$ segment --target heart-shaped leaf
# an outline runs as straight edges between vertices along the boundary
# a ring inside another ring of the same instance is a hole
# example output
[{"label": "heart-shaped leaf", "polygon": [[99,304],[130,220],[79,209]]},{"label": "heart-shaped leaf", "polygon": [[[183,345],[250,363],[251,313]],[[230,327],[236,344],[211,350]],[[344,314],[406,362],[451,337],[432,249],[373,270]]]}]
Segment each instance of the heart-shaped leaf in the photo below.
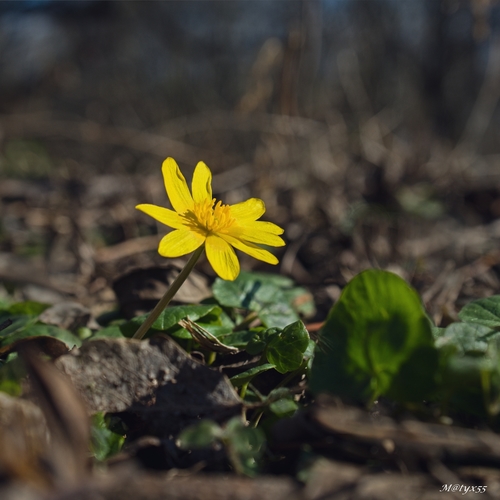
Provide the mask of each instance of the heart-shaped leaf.
[{"label": "heart-shaped leaf", "polygon": [[[321,332],[312,365],[310,388],[314,393],[329,392],[360,401],[368,402],[382,394],[393,392],[393,397],[400,400],[417,400],[433,389],[437,364],[437,356],[429,322],[418,295],[403,279],[392,273],[379,270],[368,270],[356,276],[344,289],[339,300],[333,307]],[[414,369],[417,360],[419,364],[417,391],[415,391]],[[407,386],[413,390],[403,390]]]},{"label": "heart-shaped leaf", "polygon": [[269,342],[266,351],[266,356],[269,362],[275,365],[276,370],[281,373],[286,373],[298,369],[301,365],[303,361],[303,357],[309,343],[309,335],[304,325],[301,321],[297,321],[285,327],[279,334],[273,336]]}]

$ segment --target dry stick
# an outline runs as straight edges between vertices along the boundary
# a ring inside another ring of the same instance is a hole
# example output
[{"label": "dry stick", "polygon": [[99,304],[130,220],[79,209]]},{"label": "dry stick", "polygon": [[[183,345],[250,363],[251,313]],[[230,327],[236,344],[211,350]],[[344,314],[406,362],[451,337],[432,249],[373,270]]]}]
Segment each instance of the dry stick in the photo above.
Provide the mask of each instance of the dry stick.
[{"label": "dry stick", "polygon": [[169,303],[187,278],[204,250],[204,245],[202,245],[193,253],[189,260],[161,299],[147,318],[145,322],[141,325],[132,338],[137,339],[142,339],[154,322]]}]

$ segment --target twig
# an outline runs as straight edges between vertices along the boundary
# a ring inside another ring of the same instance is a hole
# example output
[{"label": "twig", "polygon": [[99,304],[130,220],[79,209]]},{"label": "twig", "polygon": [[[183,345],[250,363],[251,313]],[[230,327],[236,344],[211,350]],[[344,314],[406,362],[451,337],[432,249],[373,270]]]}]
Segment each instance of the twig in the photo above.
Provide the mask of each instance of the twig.
[{"label": "twig", "polygon": [[101,263],[111,262],[117,260],[150,250],[153,250],[157,248],[160,237],[157,235],[152,235],[150,236],[145,236],[132,239],[110,246],[97,250],[95,257],[96,262]]}]

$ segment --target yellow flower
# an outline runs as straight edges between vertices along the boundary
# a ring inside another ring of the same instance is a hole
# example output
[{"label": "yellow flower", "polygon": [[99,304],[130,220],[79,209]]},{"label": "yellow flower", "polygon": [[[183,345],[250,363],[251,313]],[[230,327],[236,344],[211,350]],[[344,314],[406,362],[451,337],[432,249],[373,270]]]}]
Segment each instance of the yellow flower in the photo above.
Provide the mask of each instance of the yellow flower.
[{"label": "yellow flower", "polygon": [[278,247],[285,244],[280,235],[284,230],[271,222],[257,221],[265,212],[264,202],[256,197],[234,205],[225,205],[213,198],[211,185],[212,177],[211,171],[204,162],[198,162],[194,172],[192,182],[192,195],[175,160],[168,158],[163,162],[162,171],[166,190],[174,211],[166,208],[150,204],[141,204],[135,207],[174,230],[161,239],[158,250],[161,256],[172,258],[182,256],[194,251],[204,244],[208,260],[217,274],[225,280],[234,280],[240,272],[240,265],[233,247],[255,258],[271,264],[278,264],[278,258],[258,245]]}]

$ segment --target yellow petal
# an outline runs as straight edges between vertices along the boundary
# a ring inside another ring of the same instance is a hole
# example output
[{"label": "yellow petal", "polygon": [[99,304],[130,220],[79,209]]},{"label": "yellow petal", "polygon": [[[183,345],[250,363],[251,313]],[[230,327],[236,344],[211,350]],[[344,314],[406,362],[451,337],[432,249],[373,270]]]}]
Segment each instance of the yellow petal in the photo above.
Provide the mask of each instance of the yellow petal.
[{"label": "yellow petal", "polygon": [[253,231],[260,231],[267,232],[272,234],[279,235],[283,234],[284,229],[273,223],[265,221],[255,221],[251,222],[245,222],[245,229]]},{"label": "yellow petal", "polygon": [[212,200],[212,186],[211,188],[212,176],[211,171],[205,163],[200,161],[197,165],[194,171],[192,181],[192,193],[194,201],[198,203],[202,202],[206,200]]},{"label": "yellow petal", "polygon": [[230,206],[231,210],[231,215],[239,222],[251,221],[255,221],[265,213],[265,206],[264,202],[260,199],[256,198],[251,198],[247,200]]},{"label": "yellow petal", "polygon": [[158,250],[159,254],[165,257],[173,258],[185,255],[192,252],[201,246],[204,242],[205,238],[197,233],[186,230],[174,230],[161,239]]},{"label": "yellow petal", "polygon": [[276,265],[279,261],[273,254],[268,251],[263,249],[256,245],[251,243],[242,241],[229,235],[221,234],[221,238],[237,249],[257,259],[265,262],[271,264]]},{"label": "yellow petal", "polygon": [[161,223],[173,228],[178,229],[182,228],[183,226],[181,217],[175,212],[166,208],[150,204],[141,204],[134,207],[152,217]]},{"label": "yellow petal", "polygon": [[[233,226],[227,229],[227,234],[245,242],[248,242],[276,247],[284,246],[285,244],[284,240],[279,236],[260,228],[259,226],[253,227],[247,227],[248,226],[243,227]],[[259,224],[258,222],[254,222],[253,225]],[[266,223],[262,222],[264,228]]]},{"label": "yellow petal", "polygon": [[222,279],[232,281],[239,275],[240,267],[238,259],[232,247],[225,241],[219,237],[214,235],[209,235],[206,241],[206,251],[207,257],[214,270]]},{"label": "yellow petal", "polygon": [[186,181],[174,159],[169,157],[163,162],[162,171],[166,190],[170,201],[175,211],[181,214],[193,209],[194,205],[193,199],[187,185]]}]

